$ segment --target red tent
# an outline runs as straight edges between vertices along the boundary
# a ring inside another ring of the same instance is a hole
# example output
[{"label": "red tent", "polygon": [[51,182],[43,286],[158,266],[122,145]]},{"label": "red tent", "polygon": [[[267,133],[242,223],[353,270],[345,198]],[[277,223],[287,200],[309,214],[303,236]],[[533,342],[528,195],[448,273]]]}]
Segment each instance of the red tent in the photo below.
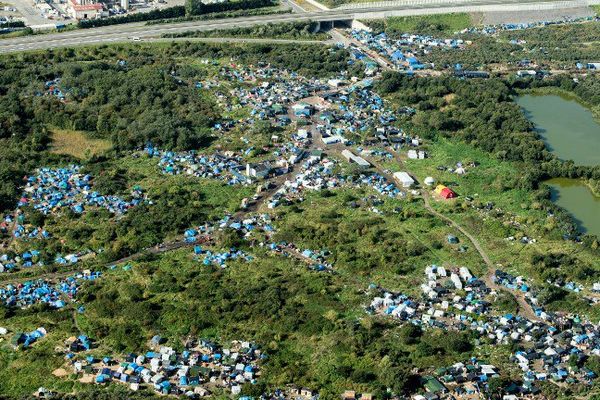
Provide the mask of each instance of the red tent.
[{"label": "red tent", "polygon": [[440,196],[445,199],[448,199],[457,197],[456,193],[454,192],[450,189],[446,187],[440,192]]}]

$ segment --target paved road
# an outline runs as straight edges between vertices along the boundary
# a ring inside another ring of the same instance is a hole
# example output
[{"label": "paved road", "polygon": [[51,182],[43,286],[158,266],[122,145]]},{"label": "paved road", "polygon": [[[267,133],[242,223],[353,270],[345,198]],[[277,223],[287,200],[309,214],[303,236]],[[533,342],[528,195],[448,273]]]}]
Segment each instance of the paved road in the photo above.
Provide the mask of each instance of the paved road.
[{"label": "paved road", "polygon": [[153,42],[195,42],[218,43],[262,43],[285,44],[334,44],[335,42],[331,40],[312,40],[290,39],[277,39],[267,38],[263,39],[257,38],[252,38],[221,37],[217,38],[159,38],[150,40]]},{"label": "paved road", "polygon": [[412,0],[404,5],[383,6],[344,10],[338,9],[314,12],[255,16],[218,20],[211,20],[149,25],[142,23],[125,24],[99,28],[30,36],[0,40],[0,54],[24,51],[76,46],[102,44],[131,41],[135,37],[145,40],[155,40],[166,34],[173,34],[192,31],[238,28],[264,24],[298,21],[322,21],[379,18],[395,15],[410,15],[438,13],[507,10],[528,10],[549,7],[554,8],[580,6],[589,2],[596,2],[600,0],[544,1],[528,0],[527,4],[520,0]]}]

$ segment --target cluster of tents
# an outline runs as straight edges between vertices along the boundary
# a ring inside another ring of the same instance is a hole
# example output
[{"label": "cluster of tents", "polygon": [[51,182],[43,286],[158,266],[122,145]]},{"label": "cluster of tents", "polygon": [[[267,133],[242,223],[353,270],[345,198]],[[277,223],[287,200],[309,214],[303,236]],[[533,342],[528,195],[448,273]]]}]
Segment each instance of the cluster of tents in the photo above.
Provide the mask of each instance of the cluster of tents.
[{"label": "cluster of tents", "polygon": [[16,307],[23,308],[40,303],[46,303],[51,307],[56,309],[63,308],[66,304],[74,299],[82,283],[86,281],[96,280],[101,277],[101,272],[89,272],[83,273],[78,273],[74,275],[54,281],[43,279],[29,281],[19,284],[9,284],[4,287],[0,288],[0,302],[7,307]]},{"label": "cluster of tents", "polygon": [[243,161],[241,157],[237,155],[227,156],[223,154],[216,153],[212,155],[206,155],[198,154],[194,151],[184,152],[163,151],[152,146],[148,145],[145,150],[149,156],[159,158],[158,166],[163,173],[171,175],[185,174],[201,178],[212,179],[223,181],[231,185],[247,183],[245,178],[239,176],[239,171],[242,167]]},{"label": "cluster of tents", "polygon": [[252,261],[253,257],[247,254],[243,251],[235,248],[231,248],[227,250],[219,252],[215,252],[208,250],[204,249],[199,244],[194,247],[194,253],[199,260],[201,255],[203,257],[202,262],[205,265],[216,265],[222,268],[227,268],[227,261],[232,260],[240,259],[248,262]]},{"label": "cluster of tents", "polygon": [[450,38],[448,39],[440,39],[429,36],[413,34],[402,34],[399,39],[392,39],[384,32],[376,34],[363,30],[352,30],[351,34],[353,38],[374,51],[390,60],[396,68],[406,70],[415,70],[428,68],[427,66],[419,61],[417,56],[427,54],[436,48],[451,49],[459,49],[464,48],[465,42],[461,39]]},{"label": "cluster of tents", "polygon": [[64,168],[40,168],[35,175],[27,177],[22,196],[18,203],[18,207],[30,206],[43,214],[48,215],[67,207],[76,213],[84,213],[85,207],[90,206],[103,208],[114,214],[123,214],[129,209],[147,200],[140,187],[133,188],[129,201],[117,195],[102,195],[92,189],[92,183],[93,179],[91,175],[81,173],[81,166],[73,165]]}]

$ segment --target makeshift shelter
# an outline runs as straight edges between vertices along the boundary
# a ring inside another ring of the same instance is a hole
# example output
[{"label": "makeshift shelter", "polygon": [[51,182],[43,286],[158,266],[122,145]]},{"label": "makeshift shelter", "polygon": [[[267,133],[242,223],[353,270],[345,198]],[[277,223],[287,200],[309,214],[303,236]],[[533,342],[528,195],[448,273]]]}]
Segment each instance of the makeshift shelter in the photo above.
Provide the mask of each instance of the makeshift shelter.
[{"label": "makeshift shelter", "polygon": [[408,188],[415,184],[415,183],[414,179],[406,172],[400,171],[399,172],[395,172],[393,175],[396,180],[400,183],[402,187],[407,188]]},{"label": "makeshift shelter", "polygon": [[439,195],[441,197],[445,199],[455,198],[457,197],[456,193],[449,188],[444,185],[439,184],[435,189],[435,193]]}]

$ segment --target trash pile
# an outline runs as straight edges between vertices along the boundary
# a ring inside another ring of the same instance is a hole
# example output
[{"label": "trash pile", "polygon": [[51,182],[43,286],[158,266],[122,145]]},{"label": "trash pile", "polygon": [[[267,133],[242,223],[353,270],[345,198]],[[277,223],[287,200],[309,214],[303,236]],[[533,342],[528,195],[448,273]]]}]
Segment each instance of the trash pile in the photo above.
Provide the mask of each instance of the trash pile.
[{"label": "trash pile", "polygon": [[237,396],[241,391],[242,385],[249,383],[254,384],[260,375],[259,361],[267,356],[251,342],[232,341],[228,348],[222,348],[207,339],[189,340],[185,343],[185,350],[179,352],[170,347],[157,344],[153,345],[155,349],[139,355],[131,353],[121,358],[106,356],[101,361],[92,356],[72,355],[66,357],[76,374],[91,376],[96,384],[107,384],[111,382],[118,382],[128,385],[130,389],[136,391],[145,387],[154,389],[158,393],[168,395],[184,395],[190,398],[197,398],[210,395],[212,391],[225,390]]},{"label": "trash pile", "polygon": [[447,49],[463,49],[466,43],[461,39],[452,38],[446,39],[439,39],[428,36],[404,33],[398,40],[390,38],[384,32],[376,34],[363,30],[352,30],[350,33],[352,38],[391,61],[391,62],[398,70],[419,70],[431,67],[420,62],[417,57],[423,55],[427,54],[436,48]]},{"label": "trash pile", "polygon": [[53,96],[57,98],[61,101],[65,101],[65,96],[63,92],[59,86],[61,81],[60,77],[55,79],[48,81],[45,82],[45,92],[44,94],[49,96]]},{"label": "trash pile", "polygon": [[20,284],[14,285],[10,284],[0,289],[0,300],[2,304],[8,307],[12,307],[25,308],[40,303],[47,303],[50,307],[58,309],[62,308],[75,297],[81,284],[85,281],[95,280],[101,277],[101,273],[87,271],[57,281],[53,281],[42,279],[30,281]]},{"label": "trash pile", "polygon": [[134,188],[131,194],[131,200],[128,201],[118,196],[111,195],[107,196],[102,195],[92,190],[92,176],[80,174],[81,167],[74,165],[63,168],[40,168],[36,174],[27,178],[27,182],[23,190],[23,194],[18,204],[19,208],[29,205],[45,215],[52,214],[63,208],[69,207],[74,213],[83,213],[87,206],[103,208],[114,214],[122,214],[132,207],[147,201],[140,187]]},{"label": "trash pile", "polygon": [[213,179],[223,181],[231,185],[247,183],[247,178],[240,173],[243,169],[243,161],[242,157],[234,154],[227,155],[223,154],[204,155],[198,154],[194,151],[182,152],[163,151],[155,148],[151,145],[148,145],[145,150],[150,157],[155,157],[160,159],[158,165],[162,172],[166,174],[173,175],[185,174],[208,179]]}]

